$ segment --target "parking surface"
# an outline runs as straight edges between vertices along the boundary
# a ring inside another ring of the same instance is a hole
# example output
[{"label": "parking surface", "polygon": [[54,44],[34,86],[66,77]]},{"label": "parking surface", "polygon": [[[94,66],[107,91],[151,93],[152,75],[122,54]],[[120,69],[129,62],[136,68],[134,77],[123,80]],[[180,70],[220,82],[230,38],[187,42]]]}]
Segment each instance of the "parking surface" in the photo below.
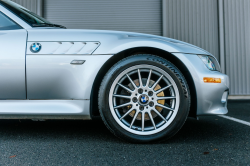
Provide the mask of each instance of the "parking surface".
[{"label": "parking surface", "polygon": [[[179,132],[173,138],[166,142],[157,144],[130,144],[122,141],[113,136],[100,121],[55,121],[35,122],[27,120],[23,121],[13,120],[0,120],[0,165],[100,165],[192,165],[250,165],[250,126],[239,123],[217,116],[210,116],[208,117],[201,117],[199,121],[190,118]],[[228,107],[229,111],[228,116],[250,122],[250,100],[243,101],[229,101]]]}]

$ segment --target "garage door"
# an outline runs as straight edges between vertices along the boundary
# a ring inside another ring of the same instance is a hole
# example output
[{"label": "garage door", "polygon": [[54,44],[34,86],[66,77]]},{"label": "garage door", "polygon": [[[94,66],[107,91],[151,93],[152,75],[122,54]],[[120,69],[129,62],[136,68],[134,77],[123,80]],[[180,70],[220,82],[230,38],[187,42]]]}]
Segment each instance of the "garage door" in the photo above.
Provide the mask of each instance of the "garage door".
[{"label": "garage door", "polygon": [[162,35],[162,20],[161,22],[162,14],[161,6],[162,0],[96,0],[46,0],[44,2],[44,17],[50,21],[54,23],[63,25],[68,28],[81,29],[96,29],[111,30],[128,31],[146,33],[158,35]]}]

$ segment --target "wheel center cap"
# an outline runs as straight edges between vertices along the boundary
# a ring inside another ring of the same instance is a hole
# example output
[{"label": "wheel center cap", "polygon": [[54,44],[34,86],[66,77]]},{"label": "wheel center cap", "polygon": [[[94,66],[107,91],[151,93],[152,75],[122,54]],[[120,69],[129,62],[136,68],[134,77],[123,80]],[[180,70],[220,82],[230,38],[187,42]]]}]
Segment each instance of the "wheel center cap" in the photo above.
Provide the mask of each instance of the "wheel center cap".
[{"label": "wheel center cap", "polygon": [[146,94],[142,94],[139,98],[139,102],[144,105],[147,104],[148,104],[149,98]]}]

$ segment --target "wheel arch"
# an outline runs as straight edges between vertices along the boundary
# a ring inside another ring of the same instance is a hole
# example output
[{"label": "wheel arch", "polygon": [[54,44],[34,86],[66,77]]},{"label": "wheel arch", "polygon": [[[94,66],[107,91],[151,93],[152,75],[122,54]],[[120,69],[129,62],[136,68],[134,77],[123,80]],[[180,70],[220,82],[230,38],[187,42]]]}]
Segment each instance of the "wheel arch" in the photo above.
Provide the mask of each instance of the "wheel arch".
[{"label": "wheel arch", "polygon": [[171,62],[172,63],[181,71],[185,78],[188,84],[190,92],[191,98],[191,104],[190,109],[189,116],[192,117],[196,118],[197,106],[197,97],[195,85],[191,74],[184,63],[178,58],[174,55],[164,50],[158,49],[159,48],[145,47],[137,47],[135,48],[131,48],[120,52],[111,57],[102,67],[97,74],[92,87],[90,99],[90,115],[92,119],[100,119],[100,116],[98,108],[98,93],[101,82],[105,75],[112,66],[124,58],[137,54],[151,54],[156,55],[165,59]]}]

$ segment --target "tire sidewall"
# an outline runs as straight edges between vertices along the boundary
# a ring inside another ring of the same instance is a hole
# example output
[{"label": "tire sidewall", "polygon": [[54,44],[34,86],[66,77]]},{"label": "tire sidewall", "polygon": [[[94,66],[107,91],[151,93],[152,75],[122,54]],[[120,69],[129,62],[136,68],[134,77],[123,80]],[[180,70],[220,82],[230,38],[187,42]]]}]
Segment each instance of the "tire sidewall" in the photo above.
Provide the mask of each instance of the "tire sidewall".
[{"label": "tire sidewall", "polygon": [[[148,142],[157,141],[169,138],[175,134],[182,126],[186,120],[188,114],[189,100],[189,96],[186,95],[188,89],[182,85],[186,82],[180,71],[172,64],[168,61],[162,58],[156,56],[148,55],[135,55],[137,56],[132,56],[118,63],[111,68],[106,75],[102,83],[99,93],[99,101],[100,113],[105,123],[111,131],[117,136],[128,141],[138,143],[143,143]],[[130,132],[121,127],[116,121],[113,116],[110,109],[109,104],[109,93],[112,85],[114,81],[120,73],[129,68],[133,66],[140,65],[144,65],[142,64],[148,65],[152,65],[160,68],[169,74],[175,82],[177,86],[179,91],[180,101],[179,110],[171,124],[163,130],[157,133],[150,135],[137,135]]]}]

